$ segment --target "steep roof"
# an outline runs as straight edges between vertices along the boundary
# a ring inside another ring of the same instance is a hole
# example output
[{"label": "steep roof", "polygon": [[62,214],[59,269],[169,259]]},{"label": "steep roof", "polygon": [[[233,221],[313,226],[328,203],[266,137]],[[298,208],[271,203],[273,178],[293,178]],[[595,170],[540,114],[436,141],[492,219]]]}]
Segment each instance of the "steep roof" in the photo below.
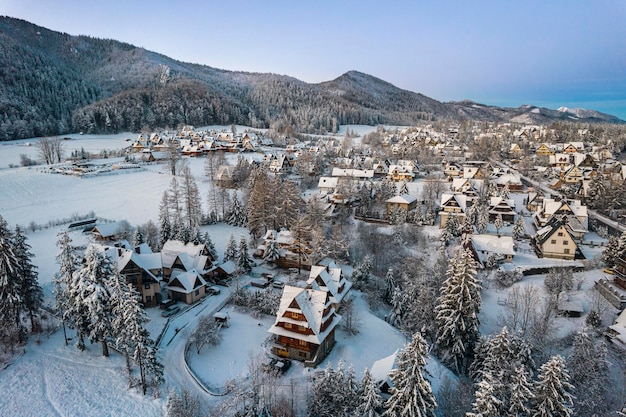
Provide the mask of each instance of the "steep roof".
[{"label": "steep roof", "polygon": [[178,274],[175,278],[171,279],[166,289],[177,292],[186,293],[191,293],[196,289],[206,285],[206,281],[202,277],[196,270],[189,271]]}]

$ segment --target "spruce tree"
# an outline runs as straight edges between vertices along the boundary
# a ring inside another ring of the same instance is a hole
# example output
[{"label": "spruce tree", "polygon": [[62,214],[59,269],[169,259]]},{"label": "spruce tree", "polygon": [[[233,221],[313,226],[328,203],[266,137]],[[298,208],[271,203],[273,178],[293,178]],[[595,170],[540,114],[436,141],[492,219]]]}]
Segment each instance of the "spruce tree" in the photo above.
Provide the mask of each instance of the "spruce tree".
[{"label": "spruce tree", "polygon": [[500,412],[502,402],[495,394],[496,390],[495,383],[491,374],[486,372],[478,385],[475,395],[475,401],[472,405],[472,411],[466,414],[467,417],[502,417],[501,410]]},{"label": "spruce tree", "polygon": [[277,241],[273,239],[268,239],[270,240],[266,240],[265,246],[266,246],[263,258],[266,262],[273,262],[280,258],[280,249]]},{"label": "spruce tree", "polygon": [[23,341],[20,319],[21,308],[23,301],[21,284],[18,276],[19,270],[19,260],[15,253],[13,245],[13,236],[6,221],[0,215],[0,322],[2,322],[1,331],[0,335],[12,340],[17,339],[19,343]]},{"label": "spruce tree", "polygon": [[507,417],[525,417],[530,415],[530,401],[534,398],[532,382],[529,378],[529,375],[525,367],[520,365],[514,371],[511,376],[511,383],[509,387],[510,394],[509,399],[509,406],[507,412]]},{"label": "spruce tree", "polygon": [[499,237],[500,233],[500,229],[502,229],[503,225],[504,225],[503,220],[501,213],[498,213],[494,221],[494,228],[496,229],[496,233]]},{"label": "spruce tree", "polygon": [[359,417],[379,417],[381,413],[383,402],[379,389],[368,368],[366,368],[360,383],[359,398],[359,404],[356,410],[355,415]]},{"label": "spruce tree", "polygon": [[37,267],[31,263],[34,256],[30,251],[31,247],[26,241],[26,237],[20,227],[16,225],[13,244],[18,264],[17,275],[20,283],[21,303],[21,311],[28,313],[31,324],[31,331],[35,332],[35,316],[39,309],[43,303],[43,292],[38,282],[38,278]]},{"label": "spruce tree", "polygon": [[474,260],[469,250],[463,250],[459,257],[450,260],[449,268],[446,274],[447,278],[443,283],[437,303],[436,311],[438,328],[436,343],[443,361],[451,366],[457,373],[466,373],[468,361],[472,355],[474,346],[479,334],[478,326],[479,322],[478,316],[481,306],[480,285],[476,277],[477,273]]},{"label": "spruce tree", "polygon": [[232,234],[231,234],[225,250],[224,256],[223,258],[224,262],[231,261],[236,261],[237,259],[237,245]]},{"label": "spruce tree", "polygon": [[58,233],[59,238],[56,243],[59,251],[55,258],[59,267],[59,272],[55,275],[54,280],[55,309],[57,313],[62,319],[63,330],[64,330],[65,343],[67,346],[67,337],[65,328],[66,322],[70,317],[68,311],[71,300],[72,278],[74,273],[78,268],[78,260],[74,253],[75,249],[72,244],[72,240],[69,236],[68,231]]},{"label": "spruce tree", "polygon": [[531,413],[532,417],[569,417],[573,415],[573,397],[571,393],[575,387],[569,381],[569,374],[562,356],[557,355],[552,357],[539,368],[538,380],[535,384],[535,388],[534,392],[535,396]]},{"label": "spruce tree", "polygon": [[515,239],[519,239],[524,235],[526,230],[525,228],[525,224],[523,216],[519,215],[518,215],[514,223],[512,231],[512,237]]},{"label": "spruce tree", "polygon": [[425,417],[434,417],[437,406],[433,392],[429,382],[426,378],[429,374],[425,367],[428,354],[428,345],[419,333],[415,333],[410,343],[398,353],[396,360],[397,367],[390,372],[389,376],[392,382],[391,396],[385,403],[385,416],[396,417],[406,416]]},{"label": "spruce tree", "polygon": [[249,256],[248,251],[248,247],[247,242],[244,235],[242,234],[240,239],[237,256],[237,263],[239,270],[242,274],[248,274],[252,269],[252,261]]}]

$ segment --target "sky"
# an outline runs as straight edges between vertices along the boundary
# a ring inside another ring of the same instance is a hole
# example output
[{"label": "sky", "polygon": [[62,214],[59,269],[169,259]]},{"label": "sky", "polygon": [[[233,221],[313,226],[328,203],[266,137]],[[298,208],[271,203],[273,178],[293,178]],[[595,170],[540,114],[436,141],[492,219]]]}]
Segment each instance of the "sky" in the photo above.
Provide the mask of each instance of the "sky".
[{"label": "sky", "polygon": [[423,0],[403,1],[345,0],[289,1],[199,0],[192,1],[140,0],[0,0],[0,14],[23,19],[47,28],[71,34],[115,39],[161,53],[175,59],[230,70],[284,74],[312,83],[331,80],[350,70],[356,70],[376,76],[401,88],[420,93],[441,101],[471,100],[486,104],[516,107],[523,104],[531,104],[555,109],[562,106],[588,108],[610,113],[626,120],[626,1],[622,0],[521,0],[447,1]]}]

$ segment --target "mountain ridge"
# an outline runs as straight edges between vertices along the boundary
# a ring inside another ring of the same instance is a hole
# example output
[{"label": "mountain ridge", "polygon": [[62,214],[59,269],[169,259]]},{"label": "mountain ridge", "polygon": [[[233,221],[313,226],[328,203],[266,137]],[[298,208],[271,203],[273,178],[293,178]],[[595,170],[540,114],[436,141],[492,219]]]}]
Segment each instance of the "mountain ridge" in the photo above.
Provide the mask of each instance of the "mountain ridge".
[{"label": "mountain ridge", "polygon": [[504,108],[476,103],[470,100],[455,102],[441,102],[421,94],[399,88],[380,78],[354,70],[349,71],[332,80],[319,83],[307,83],[287,75],[225,70],[198,64],[181,62],[161,54],[115,40],[70,35],[50,30],[19,19],[1,16],[0,24],[0,140],[59,134],[79,131],[102,133],[146,128],[175,127],[181,124],[201,125],[238,123],[260,128],[270,127],[280,131],[295,130],[307,133],[335,132],[340,124],[390,124],[407,125],[425,121],[445,120],[452,121],[471,120],[501,122],[527,122],[541,124],[563,121],[626,123],[618,118],[591,110],[580,109],[561,111],[535,107]]}]

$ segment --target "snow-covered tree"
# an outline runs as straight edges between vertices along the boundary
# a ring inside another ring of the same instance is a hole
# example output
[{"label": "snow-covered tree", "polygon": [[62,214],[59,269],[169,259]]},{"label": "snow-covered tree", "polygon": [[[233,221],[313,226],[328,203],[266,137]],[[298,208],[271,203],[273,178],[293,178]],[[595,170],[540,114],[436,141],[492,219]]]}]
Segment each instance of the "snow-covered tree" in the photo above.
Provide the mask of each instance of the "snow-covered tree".
[{"label": "snow-covered tree", "polygon": [[221,337],[218,324],[212,316],[208,315],[201,318],[198,323],[190,339],[195,346],[198,354],[205,345],[215,345],[219,344]]},{"label": "snow-covered tree", "polygon": [[20,286],[21,302],[21,306],[20,310],[28,314],[31,324],[31,331],[35,331],[35,316],[43,303],[43,292],[38,282],[38,278],[37,267],[31,262],[34,256],[30,250],[31,246],[26,242],[26,237],[20,227],[16,226],[13,238],[13,248],[17,261],[17,275]]},{"label": "snow-covered tree", "polygon": [[55,258],[59,267],[59,272],[54,276],[54,280],[55,309],[62,318],[65,340],[67,346],[67,339],[65,329],[65,322],[69,317],[67,312],[71,299],[71,288],[73,274],[78,268],[78,260],[74,253],[74,247],[67,231],[58,233],[59,238],[56,243],[59,251]]},{"label": "snow-covered tree", "polygon": [[231,234],[225,250],[224,256],[223,258],[224,262],[231,261],[236,262],[237,260],[237,253],[238,253],[236,241],[234,240],[234,236]]},{"label": "snow-covered tree", "polygon": [[489,217],[488,208],[486,205],[480,204],[477,208],[477,217],[475,226],[478,233],[484,233],[487,228],[489,221]]},{"label": "snow-covered tree", "polygon": [[438,329],[437,336],[437,346],[443,360],[459,373],[463,373],[467,370],[468,360],[471,356],[479,333],[478,327],[479,323],[478,314],[481,307],[480,285],[477,279],[477,273],[474,260],[469,250],[463,250],[459,256],[451,259],[444,283],[440,291],[441,296],[437,299],[438,304],[436,309]]},{"label": "snow-covered tree", "polygon": [[494,223],[494,228],[496,229],[496,233],[499,237],[500,233],[500,229],[504,226],[502,215],[503,214],[499,213],[498,214],[495,219],[493,225]]},{"label": "snow-covered tree", "polygon": [[475,394],[476,399],[472,405],[472,411],[466,414],[467,417],[502,417],[501,410],[502,401],[495,395],[496,390],[495,385],[496,383],[490,373],[486,372],[481,380],[478,384]]},{"label": "snow-covered tree", "polygon": [[273,239],[267,239],[265,245],[266,246],[263,258],[266,262],[273,262],[280,258],[280,248],[277,241]]},{"label": "snow-covered tree", "polygon": [[404,195],[409,194],[408,186],[406,181],[402,181],[399,188],[398,195]]},{"label": "snow-covered tree", "polygon": [[385,289],[384,293],[383,298],[386,302],[390,302],[397,284],[396,285],[396,280],[394,274],[394,270],[390,266],[385,276]]},{"label": "snow-covered tree", "polygon": [[388,323],[395,327],[400,328],[403,323],[403,318],[405,309],[404,306],[405,298],[402,291],[399,287],[395,287],[392,293],[391,301],[390,302],[392,307],[386,319]]},{"label": "snow-covered tree", "polygon": [[247,225],[247,218],[245,210],[236,195],[233,199],[232,204],[230,208],[226,214],[227,218],[226,220],[229,225],[243,227]]},{"label": "snow-covered tree", "polygon": [[368,368],[366,368],[360,383],[359,396],[359,400],[355,415],[358,417],[378,417],[381,415],[383,400],[379,389]]},{"label": "snow-covered tree", "polygon": [[606,246],[602,253],[602,259],[607,267],[611,268],[615,266],[617,260],[626,249],[626,243],[622,245],[622,241],[626,241],[624,238],[624,233],[621,237],[611,236],[608,241]]},{"label": "snow-covered tree", "polygon": [[354,269],[351,278],[353,285],[356,289],[364,289],[367,285],[370,279],[370,275],[372,267],[372,262],[370,256],[366,255],[361,262],[358,263]]},{"label": "snow-covered tree", "polygon": [[140,227],[137,227],[136,230],[134,238],[134,241],[135,245],[139,245],[143,243],[145,243],[145,238],[142,232]]},{"label": "snow-covered tree", "polygon": [[574,339],[573,346],[567,361],[567,366],[570,372],[571,381],[575,387],[572,393],[575,394],[577,415],[602,415],[608,411],[608,404],[605,395],[609,385],[609,363],[607,359],[607,348],[603,341],[598,342],[593,339],[587,329],[583,329]]},{"label": "snow-covered tree", "polygon": [[396,368],[391,371],[389,376],[393,384],[391,391],[391,396],[385,403],[385,416],[396,417],[404,416],[427,417],[434,417],[437,404],[430,384],[426,377],[430,376],[425,367],[428,354],[428,345],[420,334],[416,333],[409,344],[399,351],[396,360]]},{"label": "snow-covered tree", "polygon": [[523,216],[519,215],[518,215],[514,223],[512,230],[512,237],[517,240],[521,238],[526,233],[525,224]]},{"label": "snow-covered tree", "polygon": [[85,255],[84,265],[74,273],[72,281],[72,320],[76,325],[82,342],[83,336],[87,335],[92,342],[101,342],[104,356],[108,356],[108,347],[106,339],[112,335],[112,313],[111,296],[106,282],[113,276],[113,268],[110,261],[103,252],[94,245],[90,245],[87,249]]},{"label": "snow-covered tree", "polygon": [[532,390],[533,388],[532,382],[529,377],[529,373],[524,366],[518,366],[512,374],[509,389],[510,395],[508,399],[509,406],[507,412],[507,417],[524,417],[530,415],[530,403],[534,397]]},{"label": "snow-covered tree", "polygon": [[20,282],[18,277],[19,269],[19,262],[13,247],[13,237],[6,221],[0,215],[0,320],[3,324],[0,331],[0,335],[8,339],[16,339],[16,334],[19,342],[24,338],[18,335],[22,333],[20,321],[21,308],[23,301]]},{"label": "snow-covered tree", "polygon": [[395,205],[391,209],[388,216],[389,222],[389,223],[393,225],[397,225],[405,223],[407,219],[407,211],[403,208],[399,206]]},{"label": "snow-covered tree", "polygon": [[249,273],[252,269],[253,262],[250,258],[248,251],[248,247],[247,242],[244,235],[242,234],[240,239],[237,256],[237,265],[241,273],[245,274]]},{"label": "snow-covered tree", "polygon": [[574,388],[570,381],[569,374],[565,364],[565,360],[559,354],[552,357],[539,368],[538,380],[535,384],[535,398],[533,403],[531,415],[534,417],[569,417],[573,415],[573,397],[571,393]]}]

